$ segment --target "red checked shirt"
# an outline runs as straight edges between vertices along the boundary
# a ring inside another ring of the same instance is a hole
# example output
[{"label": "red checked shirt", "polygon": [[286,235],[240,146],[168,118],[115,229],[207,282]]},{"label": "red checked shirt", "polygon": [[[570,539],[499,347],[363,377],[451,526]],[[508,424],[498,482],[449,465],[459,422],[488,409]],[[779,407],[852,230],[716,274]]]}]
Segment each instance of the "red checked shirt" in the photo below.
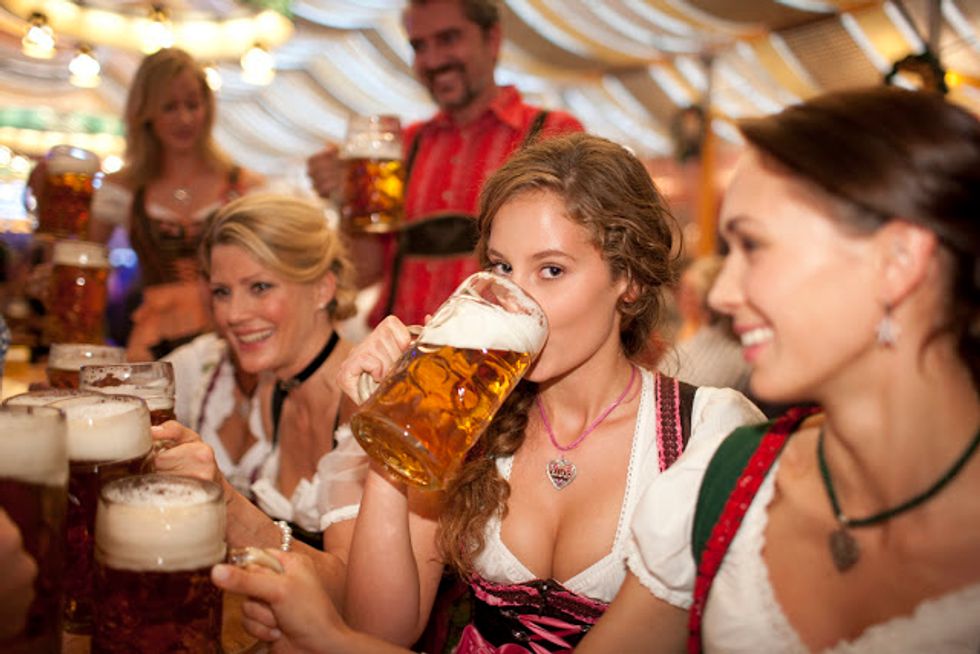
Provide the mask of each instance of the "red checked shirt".
[{"label": "red checked shirt", "polygon": [[[440,213],[460,213],[476,216],[480,189],[488,176],[505,162],[509,155],[521,145],[540,109],[526,104],[515,87],[507,86],[502,88],[487,110],[473,122],[460,127],[443,111],[427,121],[413,124],[406,129],[404,138],[406,150],[420,132],[419,145],[412,169],[405,201],[405,221],[411,222]],[[462,257],[431,257],[407,256],[403,259],[397,293],[392,312],[406,324],[422,324],[426,315],[432,313],[455,289],[464,278],[479,269],[475,254]],[[538,138],[581,131],[583,126],[570,114],[550,110]],[[368,320],[373,327],[384,318],[383,312],[390,294],[391,271],[394,254],[394,240],[389,237],[386,244],[384,284],[378,302]]]}]

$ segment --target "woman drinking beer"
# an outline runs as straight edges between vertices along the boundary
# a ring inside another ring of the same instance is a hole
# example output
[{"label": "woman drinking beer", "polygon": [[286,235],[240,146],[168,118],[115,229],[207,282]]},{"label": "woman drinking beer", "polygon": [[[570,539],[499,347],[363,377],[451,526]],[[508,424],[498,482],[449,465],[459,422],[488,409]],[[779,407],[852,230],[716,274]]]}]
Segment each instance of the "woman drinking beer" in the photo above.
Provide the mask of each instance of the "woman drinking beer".
[{"label": "woman drinking beer", "polygon": [[115,226],[125,227],[139,259],[143,286],[143,304],[132,314],[133,328],[128,341],[128,358],[134,362],[155,359],[210,327],[206,289],[200,280],[197,249],[206,218],[225,203],[260,184],[260,177],[233,164],[214,144],[211,132],[215,117],[215,99],[201,67],[188,53],[175,48],[163,49],[143,59],[130,87],[125,110],[126,132],[126,166],[106,179],[93,198],[91,233],[95,240],[107,240]]},{"label": "woman drinking beer", "polygon": [[[355,511],[346,507],[357,503],[366,466],[365,456],[347,430],[337,428],[348,421],[353,405],[344,399],[335,381],[341,361],[349,354],[351,346],[339,338],[333,323],[354,314],[353,270],[337,233],[327,225],[321,208],[313,204],[289,197],[257,194],[238,199],[221,209],[210,223],[202,241],[202,262],[210,284],[214,318],[231,351],[244,371],[261,376],[257,393],[260,410],[251,420],[255,433],[270,434],[271,451],[249,488],[261,510],[227,485],[230,545],[280,544],[283,536],[268,516],[291,523],[292,535],[316,547],[345,552]],[[213,450],[190,430],[170,422],[155,437],[174,440],[182,444],[157,455],[156,470],[219,479]],[[210,407],[206,391],[200,399],[203,407]]]},{"label": "woman drinking beer", "polygon": [[[486,651],[517,642],[538,652],[571,649],[600,617],[625,578],[626,529],[643,487],[672,463],[690,435],[692,447],[762,416],[743,396],[729,389],[699,388],[691,397],[670,380],[634,364],[662,316],[662,290],[674,277],[672,218],[640,161],[617,144],[593,136],[575,135],[541,142],[518,153],[491,177],[482,191],[479,252],[485,267],[516,282],[538,302],[547,316],[550,332],[542,353],[473,448],[444,494],[422,493],[393,481],[376,468],[369,473],[350,551],[345,611],[353,626],[403,646],[414,642],[427,622],[444,566],[452,566],[470,583],[476,600],[472,619],[463,632],[458,651]],[[343,363],[340,382],[353,397],[362,372],[381,380],[412,340],[410,331],[391,316]],[[292,598],[261,607],[249,612],[250,628],[258,637],[271,638],[271,625],[286,634],[292,644],[306,646],[321,622],[296,619],[308,602]],[[265,585],[283,584],[297,595],[313,587],[291,561],[285,579],[263,579]],[[215,575],[221,584],[225,570],[219,567]]]}]

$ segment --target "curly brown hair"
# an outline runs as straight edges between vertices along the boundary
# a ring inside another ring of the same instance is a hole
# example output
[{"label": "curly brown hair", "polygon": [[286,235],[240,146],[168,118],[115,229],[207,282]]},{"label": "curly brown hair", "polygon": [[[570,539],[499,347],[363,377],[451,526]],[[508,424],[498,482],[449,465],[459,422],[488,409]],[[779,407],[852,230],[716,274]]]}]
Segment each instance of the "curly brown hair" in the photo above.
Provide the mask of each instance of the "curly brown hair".
[{"label": "curly brown hair", "polygon": [[[568,218],[587,229],[615,279],[629,279],[628,291],[616,306],[621,316],[620,341],[624,355],[635,360],[642,355],[664,311],[664,288],[675,282],[679,246],[674,218],[641,162],[618,143],[586,134],[573,134],[539,142],[518,152],[485,183],[480,198],[478,253],[483,264],[488,266],[487,245],[495,216],[505,204],[527,193],[546,192],[561,198]],[[497,472],[496,459],[514,454],[524,441],[529,410],[537,393],[537,385],[524,380],[507,399],[448,487],[440,520],[440,545],[445,561],[462,574],[470,573],[475,556],[483,549],[486,523],[495,515],[505,515],[510,486]]]}]

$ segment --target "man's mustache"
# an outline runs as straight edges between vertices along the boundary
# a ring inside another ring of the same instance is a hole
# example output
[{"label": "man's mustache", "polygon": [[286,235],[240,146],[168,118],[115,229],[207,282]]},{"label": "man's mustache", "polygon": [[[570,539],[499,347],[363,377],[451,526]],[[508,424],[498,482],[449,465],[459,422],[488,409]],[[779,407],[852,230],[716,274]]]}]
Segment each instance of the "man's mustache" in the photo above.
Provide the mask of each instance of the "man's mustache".
[{"label": "man's mustache", "polygon": [[433,83],[435,78],[442,73],[447,72],[456,71],[460,73],[464,73],[466,68],[460,63],[449,63],[434,69],[427,70],[424,74],[426,79],[429,83]]}]

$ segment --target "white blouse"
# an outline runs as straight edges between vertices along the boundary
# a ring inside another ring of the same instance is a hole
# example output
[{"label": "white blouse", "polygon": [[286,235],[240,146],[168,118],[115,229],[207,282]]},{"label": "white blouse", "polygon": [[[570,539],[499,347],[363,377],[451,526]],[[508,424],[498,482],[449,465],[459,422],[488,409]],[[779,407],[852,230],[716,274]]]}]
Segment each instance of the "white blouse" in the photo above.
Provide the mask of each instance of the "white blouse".
[{"label": "white blouse", "polygon": [[[704,615],[702,636],[704,651],[734,653],[802,653],[808,650],[781,609],[772,588],[763,556],[768,505],[774,494],[777,461],[760,487],[714,581]],[[678,607],[687,608],[691,605],[696,572],[691,543],[695,503],[689,500],[699,489],[702,476],[723,435],[714,435],[689,448],[683,458],[646,491],[633,523],[632,539],[627,549],[629,569],[652,594]],[[835,654],[860,654],[905,652],[980,653],[980,583],[961,590],[921,602],[911,616],[901,616],[870,627],[853,641],[842,641],[826,651]]]},{"label": "white blouse", "polygon": [[210,333],[200,336],[170,353],[162,359],[172,363],[175,376],[175,413],[179,422],[198,432],[204,442],[213,449],[217,465],[226,478],[239,492],[248,495],[249,487],[259,467],[269,456],[271,447],[263,428],[260,404],[254,396],[246,405],[248,426],[256,440],[236,463],[232,460],[217,432],[233,410],[237,410],[234,391],[235,384],[233,367],[227,353],[227,343],[216,334]]},{"label": "white blouse", "polygon": [[349,424],[339,426],[335,433],[336,446],[321,458],[313,478],[301,480],[290,497],[284,496],[275,485],[279,468],[279,447],[275,448],[260,468],[257,481],[250,486],[256,502],[263,511],[274,518],[293,522],[312,532],[323,531],[335,523],[355,518],[358,512],[365,480],[369,467],[369,458],[354,437]]},{"label": "white blouse", "polygon": [[[104,181],[93,195],[91,210],[92,219],[125,228],[129,227],[134,197],[134,192],[121,184],[108,181]],[[148,202],[145,207],[148,215],[152,218],[162,221],[175,221],[179,219],[179,215],[174,211],[162,205]],[[202,221],[223,204],[219,200],[195,211],[192,217],[194,221]]]},{"label": "white blouse", "polygon": [[[660,475],[655,402],[653,373],[643,370],[642,375],[642,390],[628,467],[626,489],[612,548],[607,555],[570,579],[558,581],[575,593],[606,602],[611,601],[624,581],[626,574],[625,556],[630,534],[629,526],[643,491],[649,481]],[[692,407],[691,436],[688,449],[703,440],[714,441],[742,425],[758,422],[763,418],[761,412],[741,394],[731,389],[702,387],[697,390]],[[486,579],[497,583],[514,584],[534,580],[535,576],[514,555],[501,540],[501,520],[497,516],[487,523],[485,545],[474,561],[476,571]],[[497,459],[498,470],[505,479],[509,479],[513,457]],[[687,457],[683,453],[675,463],[674,468]],[[693,496],[687,499],[693,504]]]}]

